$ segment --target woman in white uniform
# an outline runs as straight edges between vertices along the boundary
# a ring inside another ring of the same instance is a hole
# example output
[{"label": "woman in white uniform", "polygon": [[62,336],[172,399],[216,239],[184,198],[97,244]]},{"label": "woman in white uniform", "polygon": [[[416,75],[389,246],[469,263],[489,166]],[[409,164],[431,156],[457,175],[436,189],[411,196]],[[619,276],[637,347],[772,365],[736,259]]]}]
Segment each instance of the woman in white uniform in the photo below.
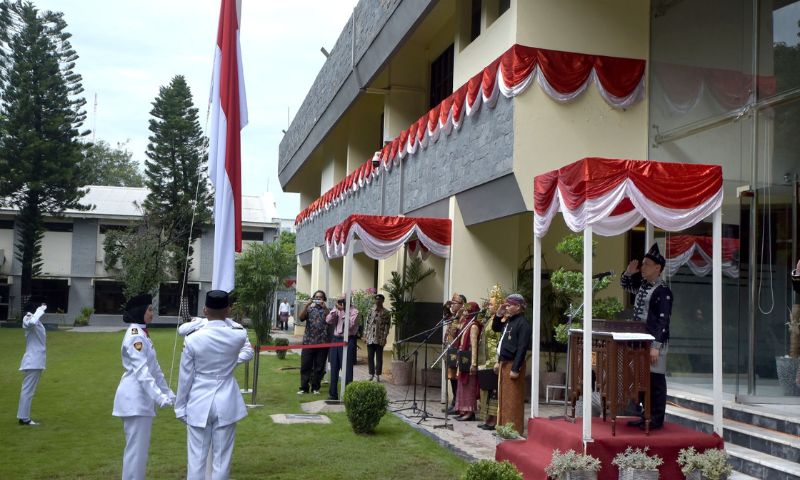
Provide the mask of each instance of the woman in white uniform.
[{"label": "woman in white uniform", "polygon": [[123,320],[130,324],[123,339],[121,349],[122,365],[125,371],[118,386],[114,400],[113,415],[122,418],[126,442],[123,459],[122,480],[144,480],[146,471],[152,423],[155,413],[155,406],[166,407],[174,404],[175,395],[167,384],[157,360],[156,353],[146,327],[152,320],[152,295],[143,294],[130,299],[126,305]]}]

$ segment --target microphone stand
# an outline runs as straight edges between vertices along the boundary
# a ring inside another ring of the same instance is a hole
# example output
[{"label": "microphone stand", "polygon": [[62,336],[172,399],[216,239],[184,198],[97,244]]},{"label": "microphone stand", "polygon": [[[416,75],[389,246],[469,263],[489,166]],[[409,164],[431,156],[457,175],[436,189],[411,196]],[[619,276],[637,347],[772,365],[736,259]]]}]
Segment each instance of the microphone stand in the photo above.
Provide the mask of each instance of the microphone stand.
[{"label": "microphone stand", "polygon": [[[401,408],[393,411],[394,412],[399,412],[407,410],[410,410],[415,413],[419,411],[416,400],[417,368],[418,351],[421,346],[424,345],[428,338],[441,327],[444,321],[444,317],[440,322],[430,329],[413,335],[404,339],[398,341],[397,344],[407,343],[408,341],[423,335],[427,335],[423,341],[423,343],[418,345],[413,351],[401,359],[406,362],[413,354],[414,358],[413,372],[414,371],[413,383],[412,404],[410,407]],[[427,349],[426,347],[425,357],[426,355],[425,361],[427,365]],[[427,416],[427,412],[423,411],[423,419]]]},{"label": "microphone stand", "polygon": [[[441,326],[445,324],[452,323],[445,320],[449,317],[444,316],[438,324],[428,331],[428,335],[424,338],[422,344],[416,348],[419,349],[423,344],[425,347],[424,360],[424,364],[427,368],[428,362],[428,353],[427,342],[435,332],[440,331]],[[418,424],[429,418],[442,419],[442,417],[437,417],[428,413],[427,410],[427,375],[424,379],[425,384],[423,386],[423,408],[420,413],[420,420],[416,423]],[[446,410],[444,415],[447,415]]]},{"label": "microphone stand", "polygon": [[[450,343],[445,346],[442,353],[433,363],[430,368],[434,367],[447,355],[448,351],[461,337],[475,321],[477,314],[475,314],[471,320],[466,324]],[[448,390],[447,385],[444,385],[445,393],[445,409],[444,423],[440,425],[434,425],[434,428],[443,428],[451,430],[453,429],[453,425],[448,423],[449,417],[448,411],[449,407]],[[446,363],[442,368],[447,368]],[[458,372],[457,367],[456,368],[456,372]]]}]

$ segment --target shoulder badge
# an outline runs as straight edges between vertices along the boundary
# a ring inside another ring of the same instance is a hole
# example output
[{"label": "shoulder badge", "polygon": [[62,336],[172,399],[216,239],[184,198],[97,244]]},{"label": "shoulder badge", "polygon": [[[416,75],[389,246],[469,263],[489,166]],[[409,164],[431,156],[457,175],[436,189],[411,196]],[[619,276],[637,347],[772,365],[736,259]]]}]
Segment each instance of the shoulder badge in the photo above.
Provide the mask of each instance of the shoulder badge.
[{"label": "shoulder badge", "polygon": [[134,347],[137,351],[141,351],[143,346],[142,342],[135,342],[133,345]]},{"label": "shoulder badge", "polygon": [[244,330],[244,327],[240,326],[234,326],[231,328],[239,330]]},{"label": "shoulder badge", "polygon": [[132,328],[131,330],[131,334],[135,335],[139,333],[137,328]]}]

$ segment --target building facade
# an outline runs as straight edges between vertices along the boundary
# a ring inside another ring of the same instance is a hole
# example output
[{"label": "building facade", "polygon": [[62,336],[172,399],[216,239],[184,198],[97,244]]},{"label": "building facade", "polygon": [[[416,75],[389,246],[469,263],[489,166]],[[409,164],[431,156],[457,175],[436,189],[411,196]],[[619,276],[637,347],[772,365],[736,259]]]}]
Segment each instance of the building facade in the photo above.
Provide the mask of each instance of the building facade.
[{"label": "building facade", "polygon": [[[107,231],[125,228],[142,216],[137,205],[141,205],[149,192],[144,188],[97,186],[89,186],[89,193],[80,201],[84,205],[93,205],[94,209],[87,211],[67,210],[61,218],[46,219],[44,236],[42,242],[42,274],[33,280],[32,289],[34,294],[44,295],[48,302],[48,322],[71,325],[84,307],[90,307],[94,311],[91,321],[93,325],[118,325],[124,301],[123,287],[105,267],[104,241]],[[3,209],[0,213],[0,253],[2,264],[0,268],[0,320],[13,319],[20,315],[20,282],[21,264],[14,253],[17,240],[13,210]],[[252,242],[272,243],[280,233],[282,220],[276,217],[275,203],[270,193],[259,196],[242,196],[242,228],[243,250]],[[189,302],[189,312],[194,315],[201,311],[205,294],[211,286],[214,233],[213,225],[202,227],[202,235],[193,241],[194,254],[185,295]],[[158,322],[176,322],[181,292],[177,281],[160,285]]]},{"label": "building facade", "polygon": [[[787,276],[798,258],[798,180],[800,161],[795,145],[800,117],[800,2],[745,0],[606,2],[527,0],[362,1],[358,4],[280,145],[279,177],[284,190],[300,193],[302,213],[297,218],[298,291],[326,290],[329,295],[341,292],[345,270],[341,259],[325,259],[324,231],[353,213],[439,217],[454,222],[449,272],[440,258],[425,260],[437,273],[417,290],[420,301],[441,302],[446,274],[452,290],[474,299],[485,298],[495,282],[514,290],[532,244],[533,177],[588,156],[721,165],[724,177],[723,234],[729,247],[724,288],[724,361],[726,390],[744,399],[779,400],[796,399],[797,391],[779,386],[776,363],[788,350],[787,311],[795,301]],[[673,376],[704,387],[711,383],[711,280],[703,271],[702,239],[710,235],[710,220],[679,234],[655,231],[664,252],[680,237],[696,239],[697,253],[666,277],[676,295],[669,368]],[[642,256],[644,225],[623,237],[599,238],[594,269],[623,271],[629,259]],[[404,253],[378,263],[356,252],[352,275],[354,288],[381,287],[393,271],[402,270]],[[569,230],[557,220],[544,241],[544,269],[580,268],[553,248]],[[616,286],[609,293],[629,301]]]}]

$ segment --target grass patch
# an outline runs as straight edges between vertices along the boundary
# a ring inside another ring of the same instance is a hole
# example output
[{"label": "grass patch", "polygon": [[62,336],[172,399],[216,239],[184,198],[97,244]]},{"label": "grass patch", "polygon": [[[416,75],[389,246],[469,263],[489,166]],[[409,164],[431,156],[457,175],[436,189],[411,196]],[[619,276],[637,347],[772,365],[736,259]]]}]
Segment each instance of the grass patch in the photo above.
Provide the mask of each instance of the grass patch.
[{"label": "grass patch", "polygon": [[[3,460],[0,464],[0,478],[51,479],[103,479],[120,478],[124,438],[121,420],[111,415],[114,395],[121,375],[120,344],[123,333],[92,333],[48,332],[47,368],[42,375],[32,406],[32,417],[43,424],[39,427],[29,428],[18,426],[15,416],[22,376],[17,370],[24,350],[24,336],[21,329],[0,329],[0,410],[7,414],[0,424],[0,436],[3,440]],[[284,367],[299,367],[299,355],[289,355],[285,361],[272,356],[262,356],[258,402],[266,406],[251,411],[238,425],[231,475],[232,479],[335,479],[368,478],[396,479],[419,478],[456,479],[466,470],[466,462],[393,416],[385,415],[373,435],[357,435],[352,431],[345,414],[329,414],[333,423],[329,425],[275,425],[268,416],[277,413],[302,413],[300,403],[312,400],[309,396],[298,397],[299,370]],[[153,425],[147,477],[162,479],[186,478],[186,427],[174,418],[174,410],[159,409]],[[153,329],[151,333],[162,368],[168,381],[174,338],[172,329]],[[179,339],[171,387],[176,388],[181,343]],[[241,386],[244,370],[240,366],[236,373]]]}]

